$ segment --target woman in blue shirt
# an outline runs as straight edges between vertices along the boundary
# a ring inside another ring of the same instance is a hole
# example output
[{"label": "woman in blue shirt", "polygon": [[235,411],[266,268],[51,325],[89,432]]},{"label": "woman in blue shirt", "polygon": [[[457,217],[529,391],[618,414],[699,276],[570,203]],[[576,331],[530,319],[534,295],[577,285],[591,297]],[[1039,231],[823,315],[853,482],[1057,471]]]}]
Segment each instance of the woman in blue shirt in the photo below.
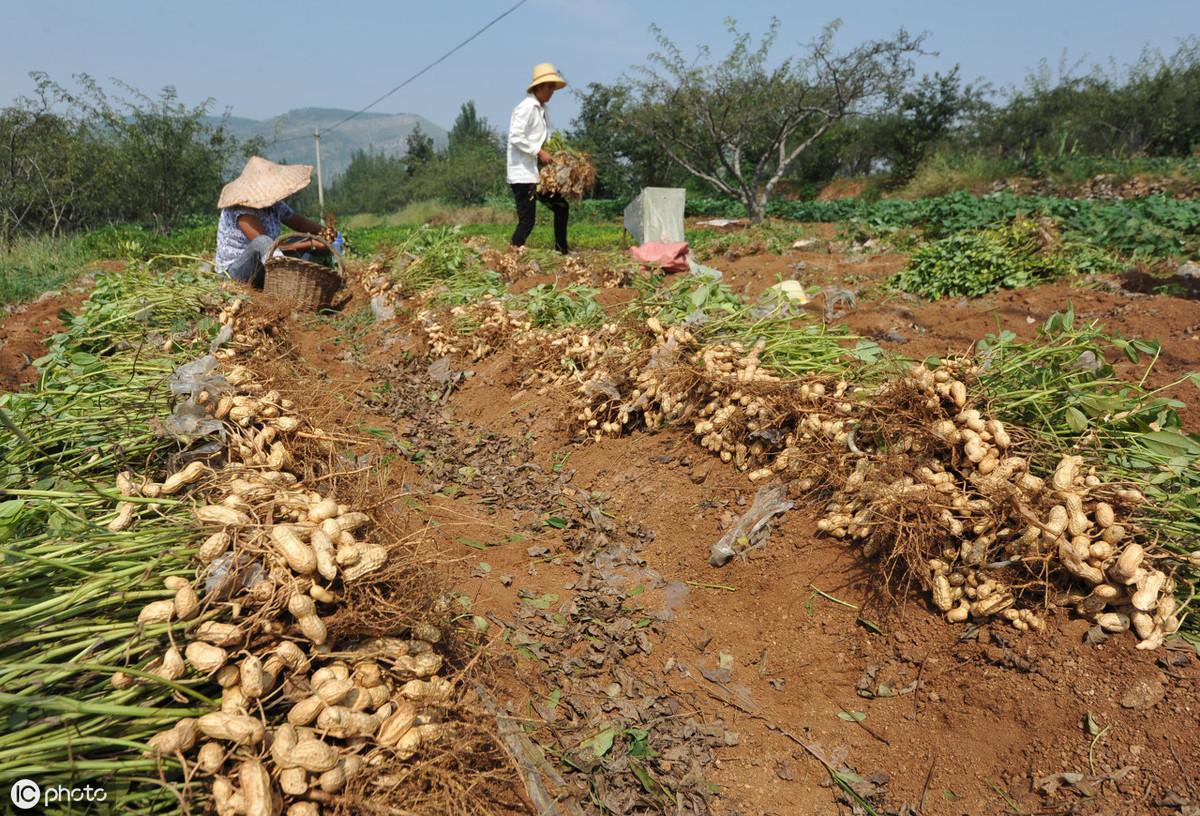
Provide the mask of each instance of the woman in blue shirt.
[{"label": "woman in blue shirt", "polygon": [[[280,165],[258,156],[250,158],[240,176],[223,188],[218,205],[222,209],[218,225],[215,262],[218,272],[261,289],[264,276],[264,263],[272,245],[285,225],[297,231],[316,235],[321,232],[321,225],[294,212],[283,200],[310,184],[312,167],[305,165]],[[288,252],[325,247],[306,240],[288,243]]]}]

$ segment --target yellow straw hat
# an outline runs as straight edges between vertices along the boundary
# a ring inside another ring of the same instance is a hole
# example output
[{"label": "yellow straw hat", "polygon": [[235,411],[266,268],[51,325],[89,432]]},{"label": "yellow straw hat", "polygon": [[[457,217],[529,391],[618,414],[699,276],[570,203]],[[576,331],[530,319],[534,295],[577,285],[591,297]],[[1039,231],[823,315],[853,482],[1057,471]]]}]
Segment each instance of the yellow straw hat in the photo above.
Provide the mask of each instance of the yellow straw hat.
[{"label": "yellow straw hat", "polygon": [[253,156],[248,161],[239,177],[225,185],[221,192],[217,207],[242,206],[256,208],[268,207],[303,189],[310,183],[312,167],[308,165],[280,165],[258,156]]},{"label": "yellow straw hat", "polygon": [[553,84],[557,90],[566,86],[567,82],[558,74],[553,64],[549,63],[542,63],[534,67],[532,74],[532,81],[527,88],[527,92],[531,92],[536,86],[543,84]]}]

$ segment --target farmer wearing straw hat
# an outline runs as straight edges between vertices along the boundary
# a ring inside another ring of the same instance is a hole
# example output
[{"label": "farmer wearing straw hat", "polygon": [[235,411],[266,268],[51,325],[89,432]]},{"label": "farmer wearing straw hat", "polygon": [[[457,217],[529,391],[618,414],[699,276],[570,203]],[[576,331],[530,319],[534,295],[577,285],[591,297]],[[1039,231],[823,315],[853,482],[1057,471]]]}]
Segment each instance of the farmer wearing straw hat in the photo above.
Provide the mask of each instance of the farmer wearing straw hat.
[{"label": "farmer wearing straw hat", "polygon": [[[294,212],[283,200],[310,184],[312,167],[307,165],[279,165],[257,155],[248,160],[240,176],[223,187],[218,203],[221,213],[218,225],[215,265],[219,271],[240,282],[248,282],[261,289],[264,276],[264,263],[274,241],[279,237],[283,225],[303,233],[320,234],[321,225]],[[287,245],[288,252],[322,247],[307,240],[298,240]]]},{"label": "farmer wearing straw hat", "polygon": [[568,254],[567,230],[569,213],[568,201],[560,194],[546,195],[537,193],[539,177],[539,163],[548,163],[551,157],[543,147],[550,135],[546,105],[556,90],[563,88],[567,84],[549,62],[534,67],[532,81],[527,88],[527,96],[513,109],[508,136],[507,165],[507,180],[514,193],[518,223],[511,239],[512,247],[523,246],[534,226],[536,217],[536,200],[540,200],[552,210],[554,218],[555,249],[562,254]]}]

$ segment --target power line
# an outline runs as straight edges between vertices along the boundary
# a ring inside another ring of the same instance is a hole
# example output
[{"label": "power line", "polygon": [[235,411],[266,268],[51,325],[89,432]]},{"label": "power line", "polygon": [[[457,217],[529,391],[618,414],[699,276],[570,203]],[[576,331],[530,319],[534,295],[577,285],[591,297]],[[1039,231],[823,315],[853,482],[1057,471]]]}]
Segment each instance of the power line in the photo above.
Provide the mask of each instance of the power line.
[{"label": "power line", "polygon": [[[519,0],[515,4],[491,20],[464,40],[436,59],[364,107],[347,116],[322,132],[328,133],[359,116],[408,85],[441,63],[473,41],[493,26],[525,4],[529,0]],[[274,141],[274,145],[296,140],[312,138],[310,134],[305,134]]]}]

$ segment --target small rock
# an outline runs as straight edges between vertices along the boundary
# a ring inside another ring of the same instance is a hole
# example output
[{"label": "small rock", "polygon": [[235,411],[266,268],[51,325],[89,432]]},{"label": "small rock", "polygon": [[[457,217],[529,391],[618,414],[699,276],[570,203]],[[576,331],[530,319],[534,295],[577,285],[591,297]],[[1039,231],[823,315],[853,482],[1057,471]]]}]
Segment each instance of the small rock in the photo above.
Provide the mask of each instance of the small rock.
[{"label": "small rock", "polygon": [[1188,261],[1181,264],[1176,271],[1176,275],[1180,277],[1196,279],[1200,279],[1200,262],[1194,261]]},{"label": "small rock", "polygon": [[709,475],[711,470],[711,463],[707,462],[703,462],[694,468],[688,476],[694,484],[701,484],[705,482]]},{"label": "small rock", "polygon": [[396,315],[395,308],[387,302],[383,295],[376,295],[371,298],[370,306],[376,320],[379,321],[389,321],[394,319]]},{"label": "small rock", "polygon": [[507,574],[503,574],[499,576],[499,580],[502,585],[506,587],[511,586],[514,580],[512,576]]},{"label": "small rock", "polygon": [[889,784],[891,779],[890,775],[885,771],[881,770],[877,770],[867,777],[867,781],[873,785],[881,788]]},{"label": "small rock", "polygon": [[550,551],[548,547],[543,545],[535,545],[527,548],[527,555],[530,557],[539,557],[547,555]]},{"label": "small rock", "polygon": [[1162,683],[1155,681],[1147,681],[1143,680],[1136,683],[1125,692],[1120,701],[1121,706],[1128,709],[1143,709],[1152,707],[1162,700],[1165,695],[1166,690]]},{"label": "small rock", "polygon": [[428,366],[427,372],[431,380],[437,383],[445,383],[449,381],[452,375],[451,366],[451,359],[448,355],[436,361]]}]

